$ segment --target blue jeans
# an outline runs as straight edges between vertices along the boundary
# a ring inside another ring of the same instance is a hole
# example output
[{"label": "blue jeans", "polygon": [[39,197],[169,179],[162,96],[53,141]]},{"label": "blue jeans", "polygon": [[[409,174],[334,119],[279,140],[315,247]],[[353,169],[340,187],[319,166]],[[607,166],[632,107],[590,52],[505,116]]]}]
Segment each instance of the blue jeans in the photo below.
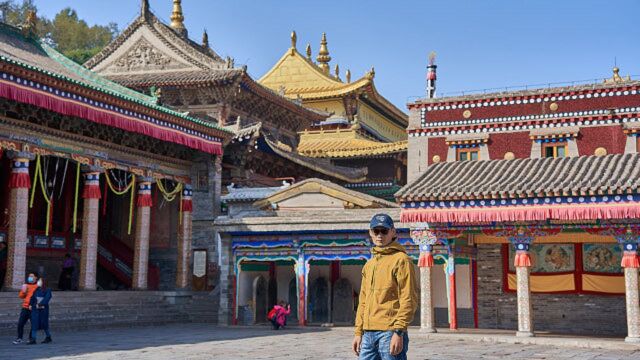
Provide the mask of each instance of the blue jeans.
[{"label": "blue jeans", "polygon": [[363,333],[359,359],[360,360],[406,360],[408,348],[409,338],[407,332],[404,333],[403,338],[403,349],[399,354],[394,356],[390,354],[390,349],[391,339],[393,335],[393,331],[366,331]]}]

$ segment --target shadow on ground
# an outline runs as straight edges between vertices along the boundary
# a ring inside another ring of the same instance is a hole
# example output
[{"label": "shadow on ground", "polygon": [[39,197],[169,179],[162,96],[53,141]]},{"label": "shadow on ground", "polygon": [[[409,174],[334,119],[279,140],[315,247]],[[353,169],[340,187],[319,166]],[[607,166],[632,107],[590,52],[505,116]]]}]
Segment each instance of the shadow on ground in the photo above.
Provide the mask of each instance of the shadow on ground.
[{"label": "shadow on ground", "polygon": [[[37,359],[57,357],[89,356],[93,354],[97,355],[102,352],[111,352],[135,350],[149,348],[147,352],[152,352],[154,347],[178,345],[192,345],[209,342],[221,342],[248,338],[265,337],[273,337],[273,346],[277,344],[279,335],[292,335],[308,333],[322,333],[330,330],[328,328],[316,327],[297,328],[293,327],[276,331],[267,326],[251,326],[218,327],[210,324],[173,324],[164,326],[125,328],[101,329],[73,332],[63,332],[57,333],[52,328],[52,335],[54,342],[50,344],[40,344],[43,335],[40,331],[37,345],[14,345],[10,342],[15,338],[8,336],[3,336],[0,345],[0,359],[20,360],[25,359]],[[27,336],[28,325],[25,331],[25,340]]]}]

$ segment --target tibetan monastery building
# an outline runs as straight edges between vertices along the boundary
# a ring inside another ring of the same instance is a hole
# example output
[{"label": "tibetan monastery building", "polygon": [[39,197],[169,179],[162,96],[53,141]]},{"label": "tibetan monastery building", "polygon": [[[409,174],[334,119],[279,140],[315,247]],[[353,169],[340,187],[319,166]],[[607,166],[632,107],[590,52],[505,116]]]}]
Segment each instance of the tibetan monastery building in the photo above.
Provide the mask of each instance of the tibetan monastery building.
[{"label": "tibetan monastery building", "polygon": [[[401,218],[420,247],[423,304],[421,324],[425,331],[434,331],[433,304],[428,303],[431,293],[445,291],[432,282],[433,251],[452,244],[464,244],[475,248],[476,271],[458,280],[457,266],[448,270],[456,285],[462,282],[477,284],[470,295],[479,328],[515,329],[520,336],[533,336],[536,331],[626,335],[627,341],[640,342],[640,311],[638,301],[638,244],[640,237],[640,162],[638,130],[640,126],[640,82],[621,77],[616,67],[613,77],[602,82],[576,86],[439,98],[428,98],[410,103],[409,146],[409,184],[395,195],[401,205]],[[450,302],[449,309],[453,320],[460,309]]]}]

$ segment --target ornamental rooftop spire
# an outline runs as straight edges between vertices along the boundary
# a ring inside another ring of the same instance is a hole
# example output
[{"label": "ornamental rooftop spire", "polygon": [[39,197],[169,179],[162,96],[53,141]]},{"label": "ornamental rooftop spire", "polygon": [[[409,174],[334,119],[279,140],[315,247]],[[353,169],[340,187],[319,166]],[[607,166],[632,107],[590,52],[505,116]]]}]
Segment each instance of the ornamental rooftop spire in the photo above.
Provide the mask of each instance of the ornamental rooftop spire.
[{"label": "ornamental rooftop spire", "polygon": [[184,25],[184,18],[181,4],[181,0],[173,0],[173,9],[171,17],[170,16],[171,22],[171,26],[177,33],[186,38],[188,34],[187,30]]},{"label": "ornamental rooftop spire", "polygon": [[326,33],[323,32],[322,35],[320,50],[316,59],[320,65],[325,74],[329,74],[330,70],[329,63],[331,61],[331,57],[329,55],[329,51],[327,45]]}]

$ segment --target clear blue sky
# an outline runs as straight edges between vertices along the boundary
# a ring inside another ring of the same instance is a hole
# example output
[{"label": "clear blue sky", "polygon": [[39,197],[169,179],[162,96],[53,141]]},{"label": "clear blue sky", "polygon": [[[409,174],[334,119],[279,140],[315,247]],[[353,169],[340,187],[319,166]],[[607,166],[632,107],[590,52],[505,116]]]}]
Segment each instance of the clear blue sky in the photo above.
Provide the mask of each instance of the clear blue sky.
[{"label": "clear blue sky", "polygon": [[[208,30],[211,45],[221,56],[233,56],[238,64],[247,64],[251,75],[258,79],[279,59],[289,46],[290,30],[297,30],[299,50],[303,52],[307,42],[311,43],[314,59],[317,54],[321,33],[327,32],[332,64],[339,63],[342,73],[351,68],[352,78],[359,78],[373,65],[376,70],[376,86],[381,93],[403,110],[411,97],[423,96],[425,71],[428,52],[437,51],[438,77],[438,93],[467,90],[601,78],[610,76],[615,57],[622,74],[640,75],[640,27],[638,23],[640,1],[540,0],[525,1],[503,0],[499,1],[415,0],[408,1],[338,0],[311,1],[293,0],[183,0],[185,22],[191,38],[199,42],[204,28]],[[140,0],[89,1],[85,0],[35,0],[40,13],[51,18],[64,7],[72,7],[90,24],[117,23],[121,31],[138,15]],[[150,6],[156,15],[168,21],[173,0],[150,0]]]}]

